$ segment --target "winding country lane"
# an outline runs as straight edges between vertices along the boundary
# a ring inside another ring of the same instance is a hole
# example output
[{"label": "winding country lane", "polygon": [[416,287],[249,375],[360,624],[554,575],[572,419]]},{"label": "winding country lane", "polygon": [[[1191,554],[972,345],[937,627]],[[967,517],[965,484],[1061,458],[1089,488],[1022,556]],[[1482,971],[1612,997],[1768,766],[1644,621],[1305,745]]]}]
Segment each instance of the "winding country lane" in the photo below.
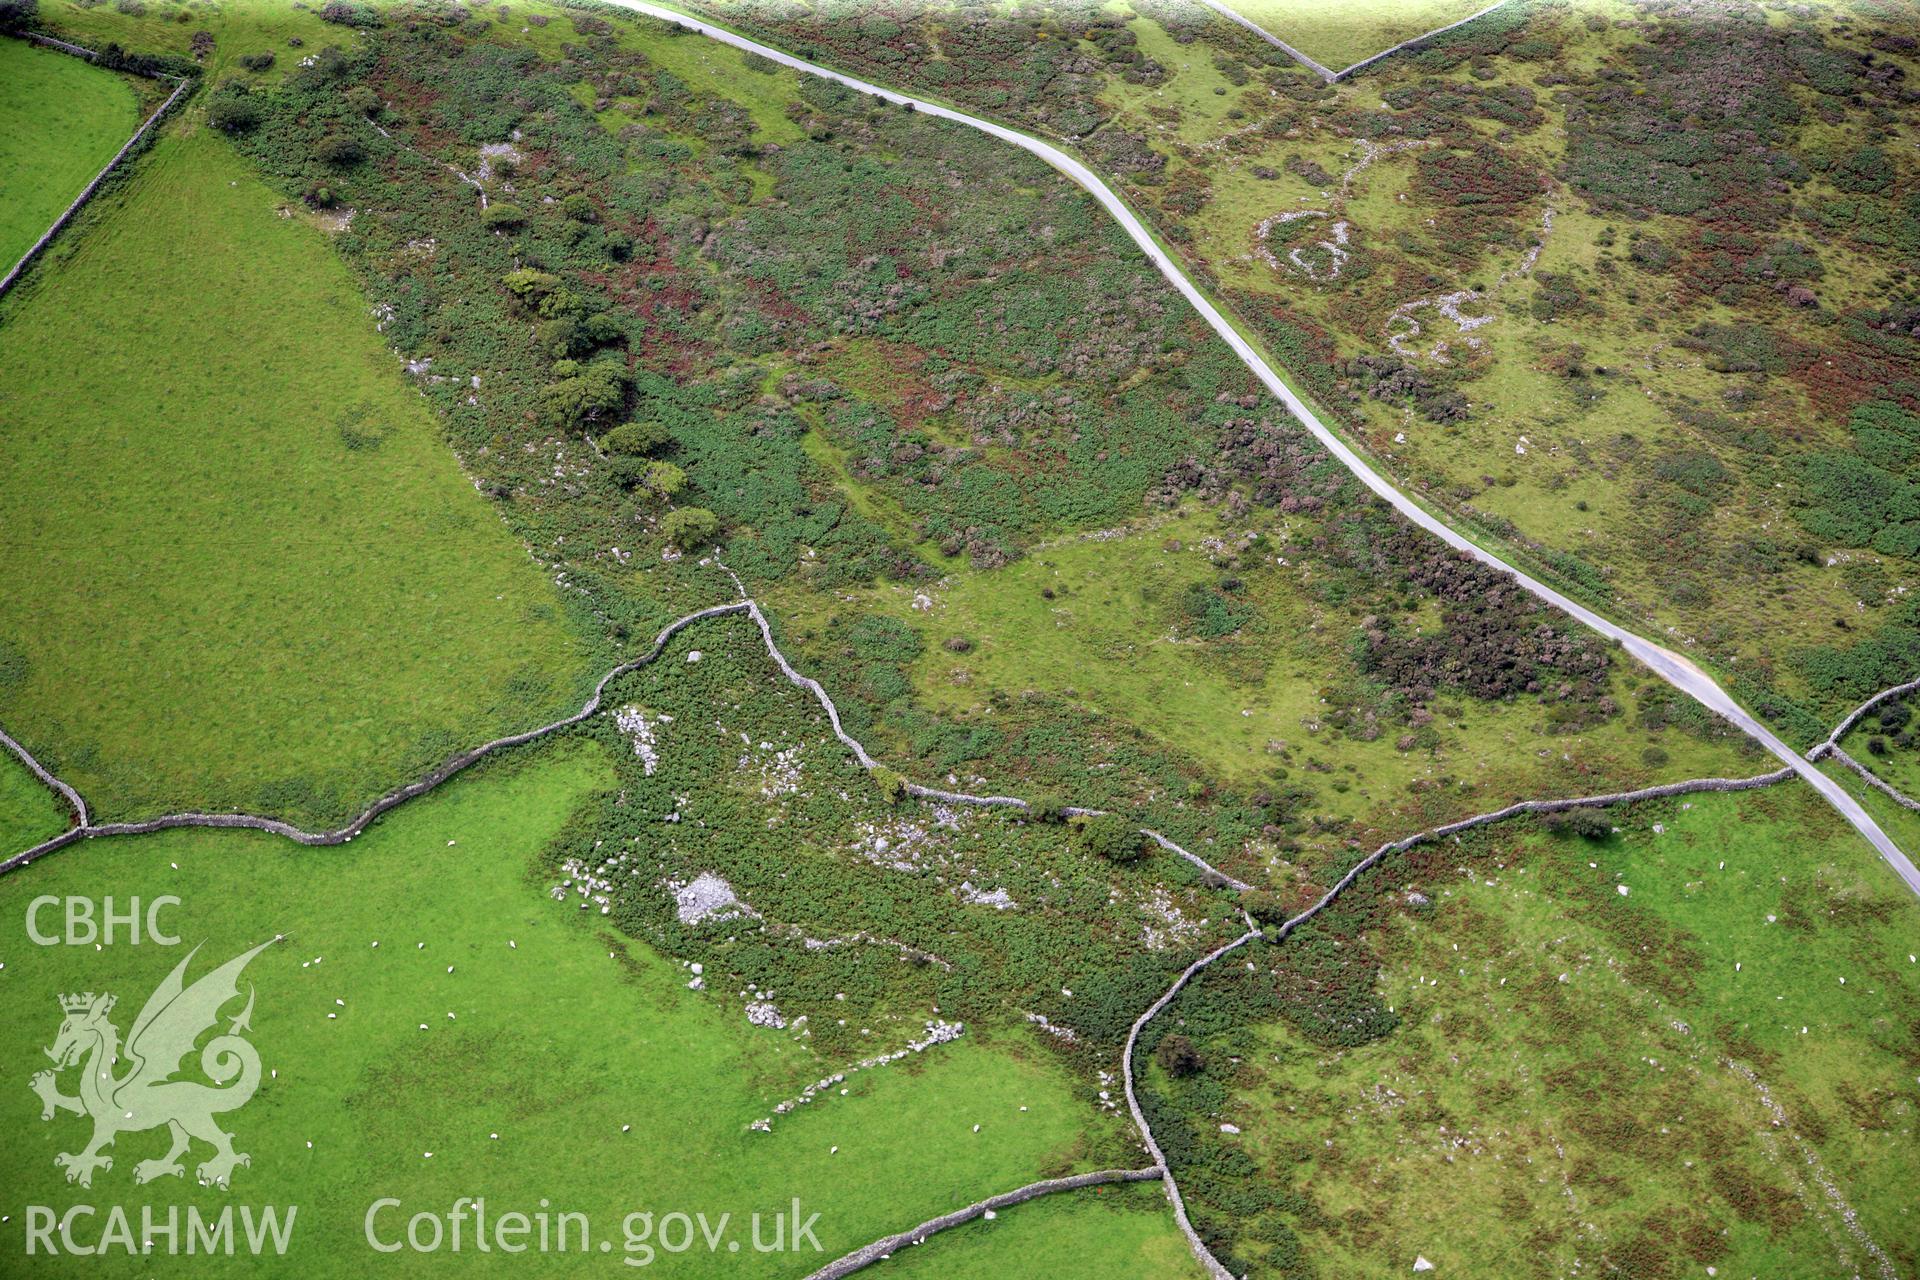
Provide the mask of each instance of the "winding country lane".
[{"label": "winding country lane", "polygon": [[1057,147],[1020,131],[817,65],[714,24],[644,0],[608,0],[614,5],[680,26],[800,72],[831,80],[859,92],[983,132],[1032,154],[1085,189],[1114,217],[1135,243],[1253,373],[1361,482],[1415,525],[1494,569],[1507,573],[1532,594],[1616,642],[1658,676],[1738,727],[1803,777],[1879,852],[1914,894],[1920,897],[1920,870],[1844,787],[1794,750],[1735,701],[1712,678],[1685,657],[1640,637],[1511,565],[1448,526],[1399,489],[1321,420],[1188,277],[1123,200],[1083,162]]}]

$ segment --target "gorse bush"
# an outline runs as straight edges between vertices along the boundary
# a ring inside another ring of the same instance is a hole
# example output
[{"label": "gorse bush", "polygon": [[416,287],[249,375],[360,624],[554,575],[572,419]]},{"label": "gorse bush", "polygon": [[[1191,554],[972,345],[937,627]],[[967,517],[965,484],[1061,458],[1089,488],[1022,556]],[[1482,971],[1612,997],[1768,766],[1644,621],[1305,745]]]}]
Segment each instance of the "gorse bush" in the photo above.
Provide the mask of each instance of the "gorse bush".
[{"label": "gorse bush", "polygon": [[1087,856],[1115,863],[1130,863],[1144,858],[1151,845],[1136,827],[1117,815],[1109,814],[1078,819],[1074,834],[1075,844]]}]

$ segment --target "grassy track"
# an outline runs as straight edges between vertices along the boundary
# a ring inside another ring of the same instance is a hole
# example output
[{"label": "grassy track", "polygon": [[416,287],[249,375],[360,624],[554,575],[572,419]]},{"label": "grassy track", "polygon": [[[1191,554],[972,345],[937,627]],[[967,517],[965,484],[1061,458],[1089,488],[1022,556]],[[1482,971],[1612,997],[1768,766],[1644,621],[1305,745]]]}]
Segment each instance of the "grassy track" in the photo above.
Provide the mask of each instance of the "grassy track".
[{"label": "grassy track", "polygon": [[57,250],[34,285],[0,312],[9,340],[0,367],[0,574],[11,585],[0,605],[0,641],[21,657],[0,695],[0,720],[110,817],[188,806],[246,807],[309,820],[334,819],[455,750],[570,703],[588,662],[558,603],[451,459],[426,408],[396,370],[348,273],[306,222],[275,215],[278,202],[215,134],[174,132],[161,140],[128,186]]},{"label": "grassy track", "polygon": [[[0,914],[18,923],[36,894],[178,895],[179,947],[31,947],[10,932],[0,982],[8,1056],[26,1070],[58,1026],[57,992],[112,989],[123,1033],[150,989],[198,942],[196,974],[278,931],[289,935],[247,970],[257,993],[253,1040],[274,1077],[226,1123],[251,1159],[227,1194],[167,1180],[135,1188],[131,1166],[165,1146],[161,1134],[126,1135],[89,1192],[65,1185],[52,1157],[84,1140],[75,1117],[44,1124],[24,1078],[0,1099],[0,1120],[16,1138],[0,1158],[13,1220],[0,1228],[0,1247],[29,1275],[55,1275],[72,1260],[23,1264],[22,1203],[299,1204],[299,1220],[283,1274],[359,1277],[381,1261],[363,1242],[363,1215],[378,1195],[442,1212],[460,1195],[485,1195],[496,1213],[538,1204],[587,1212],[616,1254],[523,1256],[527,1272],[608,1274],[621,1254],[620,1217],[636,1209],[745,1215],[803,1201],[828,1258],[901,1226],[1069,1164],[1089,1112],[1060,1073],[1014,1037],[994,1043],[973,1034],[909,1064],[868,1072],[763,1134],[746,1128],[774,1102],[827,1070],[795,1032],[751,1028],[731,991],[701,996],[685,989],[686,972],[542,893],[527,867],[578,802],[612,780],[602,756],[580,742],[503,760],[395,814],[352,845],[319,853],[247,833],[178,833],[98,844],[0,881]],[[758,1255],[745,1245],[739,1254],[660,1256],[649,1270],[670,1275],[799,1274],[819,1261]],[[194,1275],[262,1274],[249,1259],[196,1260]],[[472,1251],[431,1258],[435,1274],[486,1267]],[[119,1257],[88,1267],[100,1274],[150,1274],[153,1264]],[[414,1275],[430,1260],[400,1256],[388,1273]]]},{"label": "grassy track", "polygon": [[140,122],[141,106],[128,79],[90,66],[79,59],[9,38],[0,40],[0,273],[17,261],[126,140]]}]

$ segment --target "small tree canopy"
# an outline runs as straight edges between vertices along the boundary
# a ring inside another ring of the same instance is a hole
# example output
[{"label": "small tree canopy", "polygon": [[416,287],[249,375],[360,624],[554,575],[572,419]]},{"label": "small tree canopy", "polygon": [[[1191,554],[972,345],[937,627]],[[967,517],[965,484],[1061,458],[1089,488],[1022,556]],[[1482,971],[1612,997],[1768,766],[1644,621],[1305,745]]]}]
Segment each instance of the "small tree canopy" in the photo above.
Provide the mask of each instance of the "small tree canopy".
[{"label": "small tree canopy", "polygon": [[559,379],[542,390],[541,397],[546,419],[553,427],[574,427],[609,416],[620,409],[625,400],[628,376],[623,364],[603,359],[583,364],[570,360],[556,361],[553,369]]},{"label": "small tree canopy", "polygon": [[506,273],[502,278],[503,284],[518,297],[530,300],[538,300],[553,291],[561,283],[558,276],[532,268],[522,267]]},{"label": "small tree canopy", "polygon": [[682,507],[669,512],[661,521],[661,531],[672,546],[683,551],[694,549],[710,541],[719,529],[719,520],[710,510],[697,507]]},{"label": "small tree canopy", "polygon": [[670,462],[656,460],[648,463],[641,477],[641,484],[654,495],[663,500],[669,500],[682,490],[686,482],[686,475],[682,468]]},{"label": "small tree canopy", "polygon": [[666,427],[658,422],[629,422],[616,427],[602,439],[602,447],[610,454],[635,457],[652,455],[664,449],[672,439]]},{"label": "small tree canopy", "polygon": [[1065,797],[1050,793],[1043,793],[1029,798],[1028,818],[1033,821],[1052,823],[1064,822],[1067,818],[1066,809],[1070,803]]}]

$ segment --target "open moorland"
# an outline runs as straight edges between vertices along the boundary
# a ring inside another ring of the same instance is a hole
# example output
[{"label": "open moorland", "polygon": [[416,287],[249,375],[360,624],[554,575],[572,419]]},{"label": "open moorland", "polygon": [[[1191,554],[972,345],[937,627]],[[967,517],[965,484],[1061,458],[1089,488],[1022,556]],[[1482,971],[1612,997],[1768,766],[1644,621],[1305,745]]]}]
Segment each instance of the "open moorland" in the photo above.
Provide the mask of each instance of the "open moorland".
[{"label": "open moorland", "polygon": [[[1238,1275],[1475,1274],[1911,1274],[1920,922],[1906,892],[1803,783],[1518,819],[1399,851],[1347,885],[1343,874],[1383,843],[1513,802],[1772,770],[1778,763],[1604,640],[1370,498],[1076,185],[990,137],[606,5],[43,1],[40,26],[199,73],[193,100],[0,310],[0,575],[0,723],[112,818],[198,804],[333,822],[468,745],[571,712],[616,661],[595,715],[494,758],[328,850],[233,830],[86,839],[0,879],[0,917],[45,894],[167,894],[209,964],[279,935],[248,971],[266,1080],[244,1113],[234,1195],[300,1207],[300,1275],[362,1275],[372,1196],[443,1210],[462,1194],[585,1212],[612,1249],[628,1211],[819,1211],[820,1255],[658,1255],[675,1275],[802,1275],[841,1252],[1036,1178],[1149,1165],[1130,1084],[1207,1245]],[[1900,236],[1905,39],[1888,15],[1520,3],[1335,87],[1202,5],[704,7],[782,48],[1067,140],[1101,168],[1332,420],[1458,524],[1715,671],[1801,745],[1920,663],[1902,503],[1915,415]],[[1000,1210],[879,1265],[873,1275],[1202,1275],[1159,1186],[1114,1183]],[[25,947],[0,952],[0,1002],[18,1062],[39,1059],[70,991],[112,989],[128,1018],[180,957],[168,948]],[[218,1203],[227,1193],[160,1176],[132,1134],[83,1189],[54,1167],[76,1130],[17,1088],[4,1182],[36,1202]],[[1326,18],[1270,2],[1261,17],[1336,63],[1461,13],[1439,3]],[[0,771],[0,854],[66,822],[46,791],[9,759]],[[1908,706],[1887,702],[1842,746],[1920,788]],[[1834,759],[1825,766],[1909,844],[1920,821]],[[1136,1022],[1195,961],[1239,941],[1143,1028]],[[541,1256],[545,1271],[606,1269],[592,1251]],[[1838,191],[1887,243],[1855,243]]]},{"label": "open moorland", "polygon": [[1646,804],[1608,814],[1615,833],[1583,836],[1520,823],[1404,856],[1278,947],[1253,946],[1244,965],[1221,965],[1179,999],[1161,1025],[1193,1055],[1161,1053],[1153,1072],[1155,1123],[1210,1239],[1267,1275],[1390,1274],[1424,1256],[1446,1272],[1546,1276],[1591,1269],[1643,1276],[1699,1274],[1909,1274],[1920,1261],[1902,1161],[1920,1120],[1912,1082],[1920,1063],[1920,971],[1914,902],[1803,790]]},{"label": "open moorland", "polygon": [[697,7],[783,46],[1016,123],[1072,145],[1112,181],[1321,410],[1413,490],[1531,570],[1718,669],[1741,697],[1793,738],[1812,742],[1842,706],[1909,673],[1919,643],[1903,591],[1913,574],[1906,474],[1915,420],[1910,182],[1901,180],[1912,133],[1909,86],[1920,31],[1886,6],[1811,6],[1775,23],[1757,6],[1514,3],[1332,88],[1254,34],[1198,4],[987,12],[936,5],[889,17],[878,6],[716,3]]},{"label": "open moorland", "polygon": [[[1307,849],[1309,863],[1340,858],[1350,843],[1524,795],[1756,770],[1752,755],[1612,659],[1603,646],[1361,498],[1350,477],[1282,413],[1075,187],[966,130],[930,122],[615,10],[530,11],[522,25],[402,7],[394,21],[330,24],[340,34],[274,82],[246,70],[219,78],[205,100],[206,147],[225,137],[277,183],[292,219],[322,226],[368,290],[382,329],[446,424],[462,462],[536,556],[631,651],[671,616],[733,596],[734,582],[699,552],[713,542],[747,590],[770,601],[783,640],[839,694],[851,728],[905,772],[1137,812],[1182,837],[1236,845],[1266,833],[1260,860]],[[1072,674],[1090,656],[1134,643],[1156,662],[1098,692]],[[1157,677],[1198,691],[1169,718],[1154,713]],[[1053,577],[1063,559],[1127,588],[1124,600],[1093,582]],[[1085,634],[1067,634],[1060,595],[1085,592]],[[218,58],[253,48],[230,14]],[[135,45],[158,12],[123,20],[117,39]]]}]

